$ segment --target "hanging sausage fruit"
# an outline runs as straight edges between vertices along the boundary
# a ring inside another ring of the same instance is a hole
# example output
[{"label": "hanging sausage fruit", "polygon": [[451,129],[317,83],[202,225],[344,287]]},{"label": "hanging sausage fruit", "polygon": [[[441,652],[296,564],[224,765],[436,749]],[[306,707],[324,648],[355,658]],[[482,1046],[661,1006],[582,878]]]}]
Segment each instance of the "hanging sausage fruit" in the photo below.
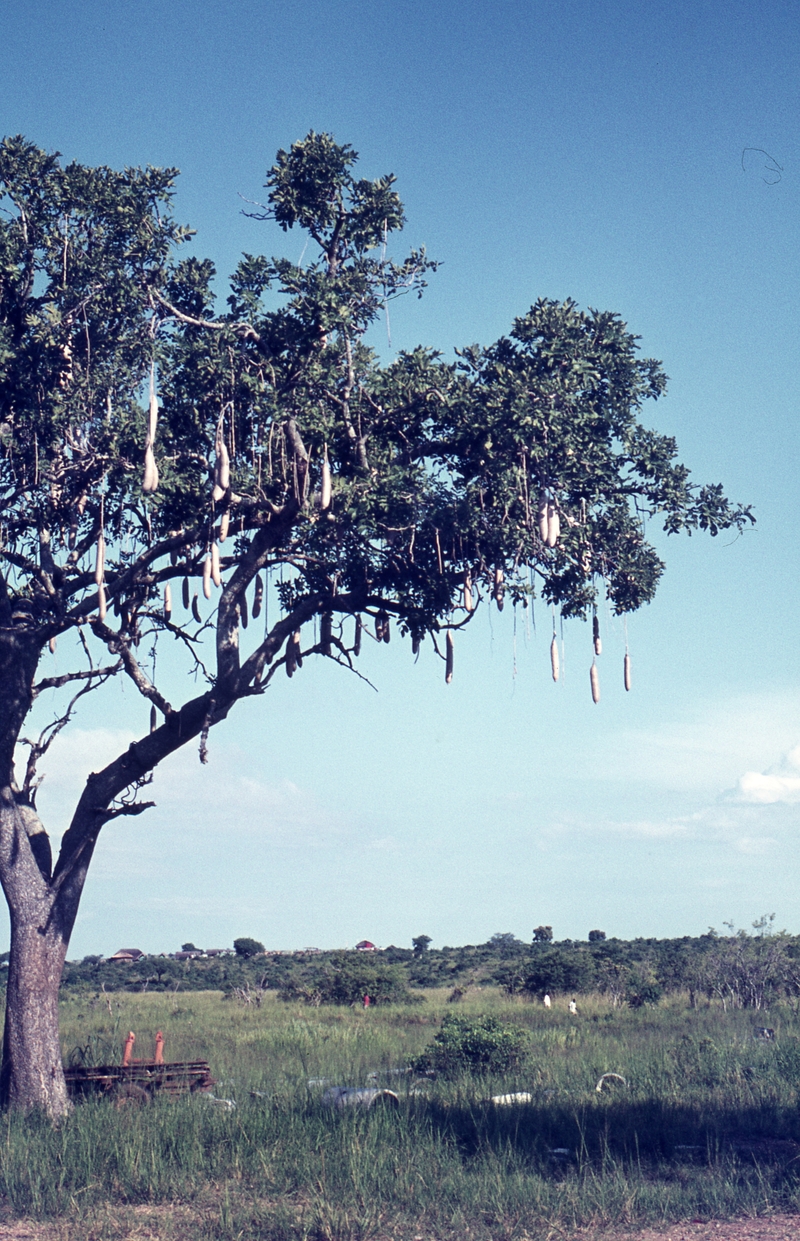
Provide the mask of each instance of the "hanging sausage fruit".
[{"label": "hanging sausage fruit", "polygon": [[493,596],[499,612],[503,610],[505,589],[504,582],[504,573],[502,567],[496,567],[494,574]]},{"label": "hanging sausage fruit", "polygon": [[107,612],[106,595],[104,583],[105,543],[102,528],[97,538],[95,571],[94,577],[98,590],[98,615],[101,622],[105,620]]},{"label": "hanging sausage fruit", "polygon": [[155,388],[154,363],[151,367],[148,421],[148,426],[145,450],[144,475],[142,488],[145,493],[153,493],[158,489],[159,475],[153,449],[156,433],[158,414],[158,404]]},{"label": "hanging sausage fruit", "polygon": [[590,682],[593,702],[597,704],[600,700],[600,693],[599,674],[596,663],[593,659],[590,671]]},{"label": "hanging sausage fruit", "polygon": [[552,501],[548,503],[547,512],[547,535],[545,540],[547,547],[552,548],[556,546],[560,533],[560,519],[556,505]]},{"label": "hanging sausage fruit", "polygon": [[558,644],[556,635],[554,631],[551,643],[550,650],[552,677],[555,683],[559,680],[560,670]]},{"label": "hanging sausage fruit", "polygon": [[222,500],[228,491],[230,484],[230,458],[224,438],[224,411],[220,416],[217,428],[215,443],[214,483],[212,497],[215,502]]},{"label": "hanging sausage fruit", "polygon": [[321,511],[325,511],[330,507],[332,495],[332,481],[331,472],[328,459],[328,452],[327,445],[325,445],[321,474],[321,482],[320,505]]},{"label": "hanging sausage fruit", "polygon": [[257,574],[255,580],[254,595],[252,611],[253,618],[256,619],[260,616],[262,606],[263,592],[263,583],[260,574]]}]

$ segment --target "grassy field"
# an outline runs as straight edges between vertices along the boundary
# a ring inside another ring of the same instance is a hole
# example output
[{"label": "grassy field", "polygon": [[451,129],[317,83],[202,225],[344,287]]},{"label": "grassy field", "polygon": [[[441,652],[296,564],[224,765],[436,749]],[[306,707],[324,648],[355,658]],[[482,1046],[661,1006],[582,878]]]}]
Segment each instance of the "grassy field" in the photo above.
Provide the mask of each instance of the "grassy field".
[{"label": "grassy field", "polygon": [[[224,1000],[215,993],[129,995],[65,1000],[62,1021],[65,1061],[80,1055],[95,1063],[118,1061],[127,1029],[137,1032],[137,1054],[149,1054],[157,1029],[165,1031],[167,1059],[208,1058],[218,1083],[213,1093],[236,1106],[198,1096],[118,1110],[105,1100],[82,1103],[58,1129],[37,1117],[4,1116],[0,1120],[1,1218],[60,1219],[66,1235],[108,1239],[132,1235],[180,1238],[348,1241],[363,1238],[538,1238],[581,1226],[646,1223],[800,1210],[800,1023],[790,1010],[757,1015],[669,1003],[654,1009],[613,1009],[604,1000],[584,1001],[576,1018],[558,1001],[552,1010],[481,990],[457,1005],[460,1015],[489,1011],[529,1030],[531,1051],[512,1075],[419,1081],[401,1070],[430,1043],[451,1005],[433,991],[417,1006],[358,1009],[292,1007],[269,997],[258,1008]],[[376,1080],[401,1096],[399,1111],[331,1110],[320,1102],[325,1083],[359,1086]],[[529,1092],[530,1103],[500,1107],[488,1101],[492,1093]],[[775,1027],[774,1043],[753,1039],[755,1024]],[[625,1077],[598,1094],[595,1084],[608,1071]]]}]

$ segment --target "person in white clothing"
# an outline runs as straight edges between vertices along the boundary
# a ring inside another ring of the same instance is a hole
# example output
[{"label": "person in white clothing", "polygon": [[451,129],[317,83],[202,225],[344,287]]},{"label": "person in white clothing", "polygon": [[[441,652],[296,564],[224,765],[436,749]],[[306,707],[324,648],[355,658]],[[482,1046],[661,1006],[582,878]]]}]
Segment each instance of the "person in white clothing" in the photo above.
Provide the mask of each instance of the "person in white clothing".
[{"label": "person in white clothing", "polygon": [[551,1006],[551,999],[550,995],[546,993],[544,996],[544,1006],[549,1009]]}]

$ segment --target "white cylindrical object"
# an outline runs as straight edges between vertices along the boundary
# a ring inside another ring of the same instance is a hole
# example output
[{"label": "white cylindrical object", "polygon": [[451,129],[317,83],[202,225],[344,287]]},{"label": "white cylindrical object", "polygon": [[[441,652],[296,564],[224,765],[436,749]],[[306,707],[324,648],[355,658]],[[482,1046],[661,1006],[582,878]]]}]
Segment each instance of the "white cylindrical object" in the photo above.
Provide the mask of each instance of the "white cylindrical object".
[{"label": "white cylindrical object", "polygon": [[551,641],[550,651],[552,678],[556,683],[559,679],[560,668],[559,659],[558,643],[555,633]]},{"label": "white cylindrical object", "polygon": [[590,671],[590,682],[593,702],[597,704],[600,700],[600,694],[599,673],[596,665],[593,661]]}]

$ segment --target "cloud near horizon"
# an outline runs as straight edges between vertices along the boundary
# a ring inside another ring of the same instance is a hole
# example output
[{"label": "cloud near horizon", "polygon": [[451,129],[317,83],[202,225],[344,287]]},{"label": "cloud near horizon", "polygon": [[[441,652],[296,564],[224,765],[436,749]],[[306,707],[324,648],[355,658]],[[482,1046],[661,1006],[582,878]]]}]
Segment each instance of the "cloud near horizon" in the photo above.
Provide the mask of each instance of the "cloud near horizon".
[{"label": "cloud near horizon", "polygon": [[762,772],[754,771],[746,771],[739,779],[735,788],[723,796],[726,801],[761,805],[780,804],[788,805],[800,803],[800,744],[797,744],[786,753],[779,762]]}]

